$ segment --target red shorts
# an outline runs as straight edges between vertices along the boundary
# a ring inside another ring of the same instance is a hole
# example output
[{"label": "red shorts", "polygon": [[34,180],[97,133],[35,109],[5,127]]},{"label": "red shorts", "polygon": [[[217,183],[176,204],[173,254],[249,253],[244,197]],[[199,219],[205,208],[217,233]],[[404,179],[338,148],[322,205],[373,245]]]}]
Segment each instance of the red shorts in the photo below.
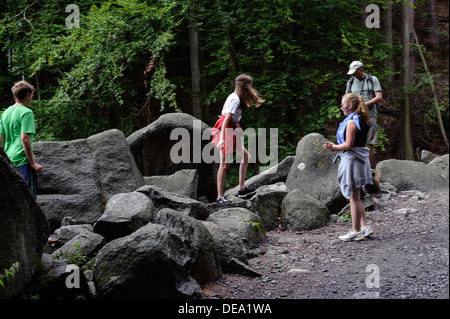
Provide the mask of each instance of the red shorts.
[{"label": "red shorts", "polygon": [[[234,149],[236,149],[236,144],[240,148],[244,149],[242,140],[243,138],[243,133],[242,128],[239,123],[235,123],[231,118],[225,132],[225,138],[224,145],[222,149],[226,156],[232,155]],[[224,120],[225,120],[225,116],[222,114],[216,122],[214,126],[211,130],[212,137],[212,143],[217,146],[220,139],[220,134]]]}]

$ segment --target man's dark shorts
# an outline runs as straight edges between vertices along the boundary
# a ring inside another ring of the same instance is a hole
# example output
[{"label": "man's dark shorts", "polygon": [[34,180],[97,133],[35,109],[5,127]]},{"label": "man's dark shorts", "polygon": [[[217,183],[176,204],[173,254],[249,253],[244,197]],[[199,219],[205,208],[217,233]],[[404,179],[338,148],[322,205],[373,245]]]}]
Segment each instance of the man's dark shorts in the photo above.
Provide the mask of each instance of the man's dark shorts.
[{"label": "man's dark shorts", "polygon": [[377,144],[377,118],[375,117],[371,117],[371,121],[368,124],[368,130],[366,144],[370,144],[373,145]]}]

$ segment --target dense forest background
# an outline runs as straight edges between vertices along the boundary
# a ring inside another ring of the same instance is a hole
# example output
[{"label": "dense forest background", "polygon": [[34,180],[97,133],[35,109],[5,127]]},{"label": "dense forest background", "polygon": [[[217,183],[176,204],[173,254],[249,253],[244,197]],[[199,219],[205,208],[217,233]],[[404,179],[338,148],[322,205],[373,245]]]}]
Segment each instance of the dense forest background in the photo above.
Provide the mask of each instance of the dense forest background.
[{"label": "dense forest background", "polygon": [[[379,77],[386,98],[379,108],[379,142],[376,148],[375,161],[389,158],[418,159],[421,150],[426,149],[438,154],[448,153],[449,119],[448,68],[448,46],[449,0],[397,0],[393,1],[337,0],[107,0],[100,1],[74,0],[2,0],[0,4],[0,113],[13,103],[10,88],[14,82],[23,79],[32,83],[37,89],[32,105],[37,123],[37,140],[69,140],[86,137],[109,128],[118,128],[128,135],[168,112],[187,112],[213,126],[227,96],[233,89],[233,80],[239,73],[248,73],[255,78],[254,86],[267,100],[260,108],[245,111],[242,122],[243,128],[279,128],[279,160],[294,154],[297,143],[306,134],[317,132],[332,140],[341,119],[340,99],[346,88],[348,65],[358,59],[365,64],[365,72]],[[379,9],[380,25],[376,25],[376,11],[367,10],[369,4],[375,4]],[[75,4],[79,11],[79,21],[74,9],[65,10],[69,4]]]}]

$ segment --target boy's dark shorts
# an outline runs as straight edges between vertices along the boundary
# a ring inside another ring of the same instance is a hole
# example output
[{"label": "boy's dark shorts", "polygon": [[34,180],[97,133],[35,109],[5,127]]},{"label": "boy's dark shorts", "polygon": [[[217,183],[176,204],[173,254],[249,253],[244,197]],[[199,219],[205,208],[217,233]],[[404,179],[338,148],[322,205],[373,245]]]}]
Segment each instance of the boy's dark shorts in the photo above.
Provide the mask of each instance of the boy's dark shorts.
[{"label": "boy's dark shorts", "polygon": [[20,172],[25,180],[28,186],[29,187],[34,198],[36,198],[37,182],[37,176],[36,172],[32,168],[30,164],[26,164],[19,167],[17,167]]}]

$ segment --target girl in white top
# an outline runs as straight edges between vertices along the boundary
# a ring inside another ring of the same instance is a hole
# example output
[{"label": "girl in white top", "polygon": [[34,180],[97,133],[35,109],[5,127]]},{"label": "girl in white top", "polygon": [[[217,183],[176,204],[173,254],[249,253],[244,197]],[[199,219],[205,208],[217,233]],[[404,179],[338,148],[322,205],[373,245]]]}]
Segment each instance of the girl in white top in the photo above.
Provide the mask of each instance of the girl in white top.
[{"label": "girl in white top", "polygon": [[230,94],[224,104],[222,111],[222,115],[226,116],[229,113],[233,114],[231,115],[232,119],[235,123],[239,123],[239,122],[242,117],[242,110],[240,107],[240,99],[236,92],[232,92],[234,93]]},{"label": "girl in white top", "polygon": [[213,142],[217,148],[222,149],[220,153],[220,164],[217,175],[217,188],[218,194],[216,202],[223,204],[230,203],[224,196],[224,186],[226,174],[231,161],[225,158],[231,155],[237,144],[243,155],[239,170],[239,184],[240,188],[238,192],[238,197],[244,198],[248,198],[254,194],[256,190],[246,188],[244,184],[249,161],[250,155],[243,145],[242,138],[236,138],[236,133],[232,135],[228,136],[229,132],[237,128],[241,128],[239,123],[242,116],[242,110],[246,109],[252,105],[258,107],[265,101],[260,98],[258,93],[252,86],[253,82],[253,78],[245,74],[241,74],[235,80],[235,89],[233,93],[229,95],[223,107],[220,117],[211,131],[213,135]]}]

